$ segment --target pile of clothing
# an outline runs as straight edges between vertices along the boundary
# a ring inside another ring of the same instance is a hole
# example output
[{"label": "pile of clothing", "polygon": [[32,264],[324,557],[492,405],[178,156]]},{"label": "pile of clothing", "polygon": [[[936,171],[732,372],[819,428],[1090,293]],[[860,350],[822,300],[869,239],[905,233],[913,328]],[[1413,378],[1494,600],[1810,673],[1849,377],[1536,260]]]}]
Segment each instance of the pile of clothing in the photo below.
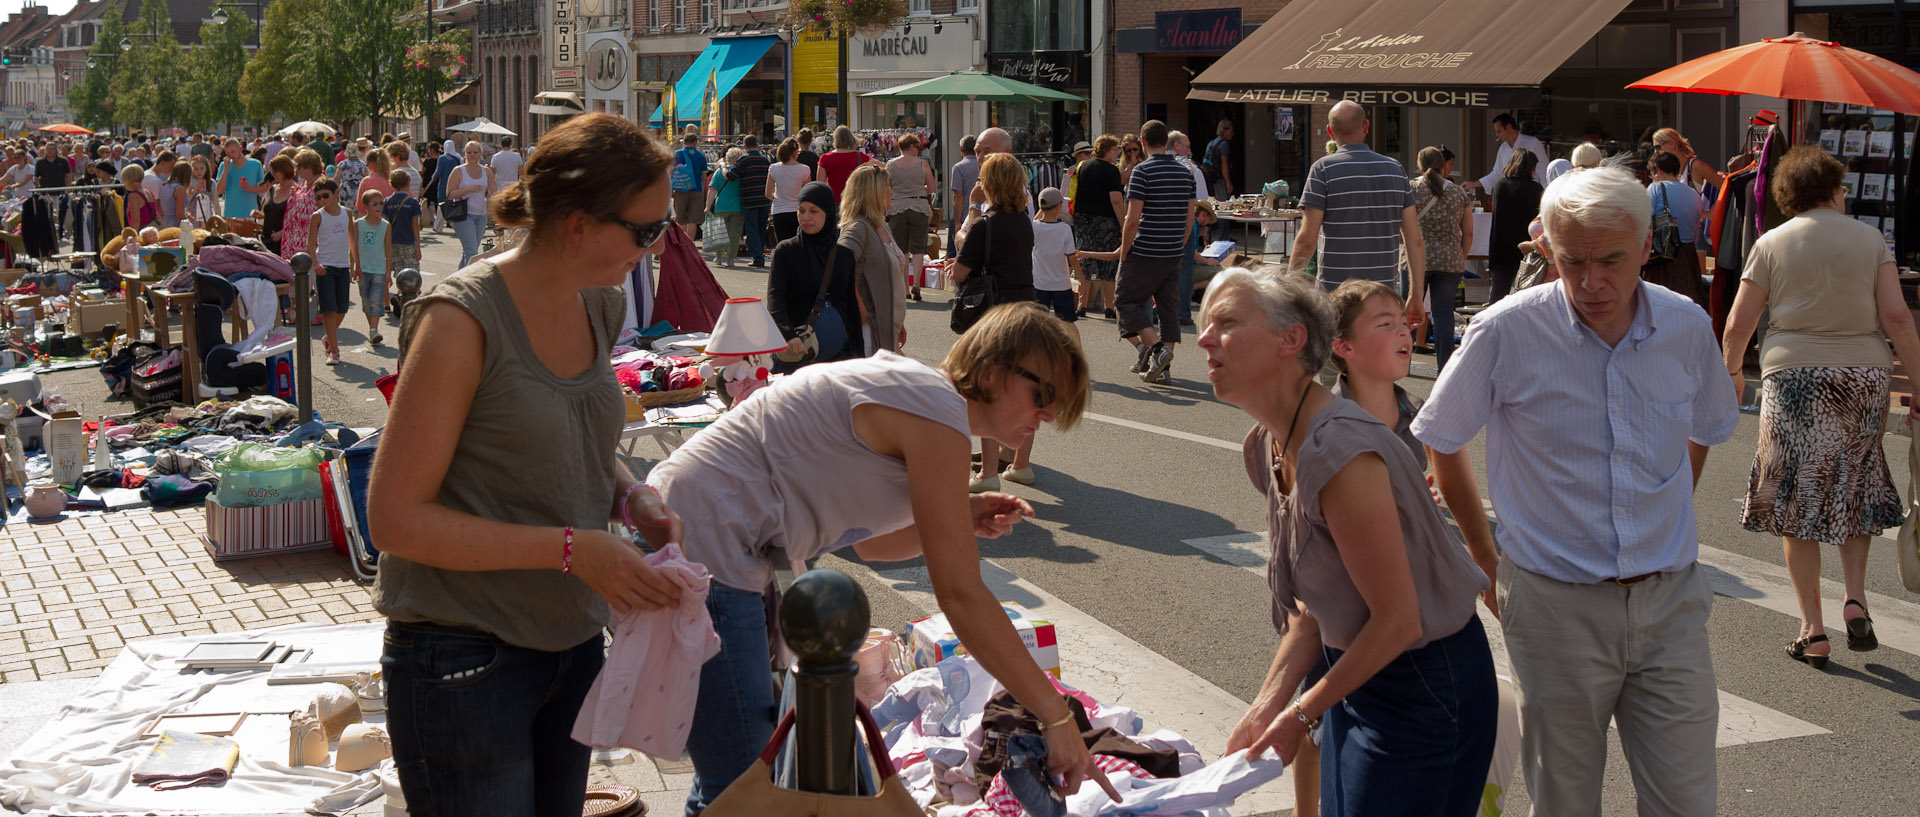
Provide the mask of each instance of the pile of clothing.
[{"label": "pile of clothing", "polygon": [[617,378],[626,389],[637,394],[653,392],[674,391],[702,386],[705,382],[692,358],[629,348],[615,347],[612,357],[612,365]]},{"label": "pile of clothing", "polygon": [[934,817],[1102,817],[1106,815],[1201,814],[1220,815],[1237,797],[1281,776],[1284,766],[1278,759],[1248,760],[1243,751],[1206,764],[1190,741],[1168,729],[1142,735],[1142,719],[1130,708],[1104,705],[1085,693],[1055,680],[1055,687],[1067,697],[1090,754],[1124,800],[1116,804],[1093,782],[1084,783],[1077,794],[1060,799],[1047,785],[1046,750],[1038,719],[1022,707],[971,656],[957,656],[903,677],[872,710],[902,782],[921,808]]}]

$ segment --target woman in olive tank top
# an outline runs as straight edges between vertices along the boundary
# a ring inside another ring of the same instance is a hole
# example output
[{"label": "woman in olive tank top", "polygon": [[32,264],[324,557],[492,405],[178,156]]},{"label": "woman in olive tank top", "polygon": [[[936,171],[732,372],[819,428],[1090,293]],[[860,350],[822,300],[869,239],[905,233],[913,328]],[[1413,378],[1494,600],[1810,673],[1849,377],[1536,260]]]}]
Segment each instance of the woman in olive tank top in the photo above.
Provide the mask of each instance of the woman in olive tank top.
[{"label": "woman in olive tank top", "polygon": [[383,555],[373,599],[388,620],[382,661],[389,692],[387,718],[400,780],[411,815],[581,814],[590,751],[569,735],[603,660],[603,632],[612,610],[653,609],[678,601],[674,586],[644,563],[640,549],[607,531],[611,521],[624,521],[658,547],[680,538],[680,522],[615,457],[626,410],[608,358],[625,312],[619,285],[635,263],[658,250],[667,224],[669,155],[632,123],[606,113],[574,117],[545,135],[519,180],[491,202],[501,224],[530,228],[524,244],[459,271],[407,307],[400,338],[400,376],[368,496],[372,538]]}]

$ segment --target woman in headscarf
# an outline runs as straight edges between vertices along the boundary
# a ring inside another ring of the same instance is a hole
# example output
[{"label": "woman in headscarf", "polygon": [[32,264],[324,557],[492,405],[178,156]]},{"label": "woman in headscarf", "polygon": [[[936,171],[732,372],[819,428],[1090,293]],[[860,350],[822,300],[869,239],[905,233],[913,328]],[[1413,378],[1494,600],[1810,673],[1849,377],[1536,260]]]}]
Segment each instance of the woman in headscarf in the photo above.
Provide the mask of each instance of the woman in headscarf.
[{"label": "woman in headscarf", "polygon": [[[819,316],[811,321],[818,347],[817,362],[861,356],[863,349],[860,338],[861,316],[855,289],[854,256],[851,252],[833,253],[839,234],[837,206],[832,188],[826,182],[810,182],[802,187],[797,208],[800,233],[783,241],[774,249],[767,287],[767,306],[789,342],[788,351],[797,354],[805,348],[798,336],[800,328],[809,324],[815,302],[820,294],[830,255],[834,257],[832,276],[826,283],[827,298]],[[827,319],[830,314],[838,317],[837,321]]]}]

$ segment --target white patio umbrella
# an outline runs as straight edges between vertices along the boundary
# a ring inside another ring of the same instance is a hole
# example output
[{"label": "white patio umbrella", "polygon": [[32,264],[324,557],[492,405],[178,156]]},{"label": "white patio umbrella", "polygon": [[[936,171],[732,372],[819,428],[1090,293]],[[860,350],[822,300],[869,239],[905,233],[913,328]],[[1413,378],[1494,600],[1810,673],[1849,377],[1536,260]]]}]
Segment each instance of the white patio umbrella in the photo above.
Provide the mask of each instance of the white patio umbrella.
[{"label": "white patio umbrella", "polygon": [[282,129],[277,133],[284,134],[300,133],[311,137],[318,136],[330,138],[336,134],[335,129],[323,123],[316,121],[307,120],[291,124]]},{"label": "white patio umbrella", "polygon": [[515,132],[493,122],[485,117],[479,118],[453,126],[449,126],[446,130],[468,132],[485,135],[504,136],[516,136]]}]

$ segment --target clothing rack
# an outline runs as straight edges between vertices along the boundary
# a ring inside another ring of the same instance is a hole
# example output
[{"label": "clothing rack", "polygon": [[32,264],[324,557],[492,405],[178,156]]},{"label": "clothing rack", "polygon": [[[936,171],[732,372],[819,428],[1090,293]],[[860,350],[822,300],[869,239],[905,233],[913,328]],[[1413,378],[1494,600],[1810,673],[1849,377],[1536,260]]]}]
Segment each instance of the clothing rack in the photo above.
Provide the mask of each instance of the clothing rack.
[{"label": "clothing rack", "polygon": [[79,191],[118,188],[122,188],[123,184],[101,184],[97,185],[88,185],[53,187],[38,187],[28,190],[27,194],[33,194],[45,192]]}]

